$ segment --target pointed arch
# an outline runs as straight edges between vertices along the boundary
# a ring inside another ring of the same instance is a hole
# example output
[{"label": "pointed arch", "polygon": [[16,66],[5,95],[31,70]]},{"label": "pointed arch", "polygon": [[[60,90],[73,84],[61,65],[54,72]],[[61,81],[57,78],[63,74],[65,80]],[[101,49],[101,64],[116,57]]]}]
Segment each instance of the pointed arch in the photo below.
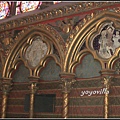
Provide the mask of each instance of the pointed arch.
[{"label": "pointed arch", "polygon": [[60,57],[59,60],[59,64],[61,64],[60,68],[61,67],[62,70],[62,65],[64,57],[64,41],[60,35],[50,26],[41,24],[36,25],[38,26],[29,26],[23,30],[18,34],[20,35],[16,36],[15,40],[18,41],[14,44],[13,48],[7,58],[5,64],[3,71],[3,73],[2,77],[12,78],[11,77],[11,73],[13,70],[15,65],[14,65],[17,61],[15,60],[17,60],[21,50],[23,50],[23,45],[24,47],[26,43],[27,45],[27,40],[31,38],[33,36],[37,34],[37,35],[41,34],[46,35],[49,39],[50,42],[55,45],[55,46],[58,51]]},{"label": "pointed arch", "polygon": [[[103,25],[107,23],[112,21],[113,22],[115,27],[118,28],[120,28],[120,23],[119,25],[120,19],[120,15],[114,12],[104,11],[103,10],[101,14],[101,11],[99,14],[93,13],[85,18],[76,26],[76,30],[75,28],[71,33],[70,36],[74,36],[73,37],[66,56],[64,68],[65,71],[72,72],[70,71],[74,68],[71,68],[74,60],[75,63],[75,61],[79,61],[79,56],[78,58],[79,51],[84,43],[86,42],[86,46],[88,46],[90,39],[94,39],[92,38],[97,34],[99,34],[99,32]],[[101,59],[96,55],[96,51],[91,50],[92,53],[95,59],[96,59],[102,63],[103,61],[102,68],[104,67],[103,65],[105,61],[106,61],[108,60]],[[89,47],[88,49],[90,50]],[[70,38],[69,36],[68,38]]]}]

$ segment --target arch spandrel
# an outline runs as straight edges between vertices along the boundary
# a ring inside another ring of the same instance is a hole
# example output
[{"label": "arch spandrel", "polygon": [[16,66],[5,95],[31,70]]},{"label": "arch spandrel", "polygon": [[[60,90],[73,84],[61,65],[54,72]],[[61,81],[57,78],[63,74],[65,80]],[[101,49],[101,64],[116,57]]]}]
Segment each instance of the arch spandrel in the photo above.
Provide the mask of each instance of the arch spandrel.
[{"label": "arch spandrel", "polygon": [[[96,35],[100,34],[102,27],[108,23],[110,23],[112,22],[114,27],[117,29],[120,29],[120,25],[119,23],[120,21],[120,15],[118,13],[106,11],[103,11],[98,14],[93,13],[87,17],[83,19],[82,23],[79,23],[77,27],[76,25],[77,30],[75,29],[70,33],[73,33],[69,36],[68,40],[69,39],[71,35],[73,37],[69,46],[66,57],[65,62],[66,63],[64,67],[65,70],[70,72],[74,69],[70,67],[75,67],[71,64],[75,64],[72,62],[77,62],[79,58],[78,55],[80,51],[79,51],[84,43],[86,43],[87,50],[94,56],[94,59],[96,59],[101,63],[102,67],[102,69],[105,69],[105,67],[109,68],[109,64],[105,65],[107,63],[116,57],[119,52],[119,48],[115,51],[114,55],[107,59],[101,57],[97,55],[95,50],[92,50],[90,45],[91,43],[91,42],[95,36]],[[117,25],[119,24],[119,26]]]},{"label": "arch spandrel", "polygon": [[[24,47],[26,47],[26,48],[31,44],[33,43],[29,40],[35,35],[41,35],[45,36],[50,40],[46,40],[47,44],[47,45],[50,44],[49,46],[51,46],[51,44],[55,44],[54,45],[58,51],[59,55],[59,59],[56,55],[53,55],[51,51],[52,51],[52,47],[47,47],[49,48],[49,49],[44,59],[43,61],[42,59],[43,65],[43,67],[45,63],[45,59],[46,61],[48,56],[49,59],[49,57],[53,57],[57,63],[59,66],[60,64],[61,69],[63,69],[63,66],[62,66],[64,58],[64,53],[65,49],[64,45],[64,41],[60,35],[51,27],[47,25],[44,25],[40,24],[36,26],[29,26],[23,30],[17,35],[19,36],[16,36],[15,41],[18,41],[13,45],[12,49],[7,58],[5,64],[3,71],[3,75],[1,76],[5,77],[10,78],[12,73],[11,73],[13,70],[17,62],[18,58],[19,55],[21,60],[22,58],[22,62],[23,60],[25,65],[25,66],[32,70],[33,69],[29,68],[28,63],[27,65],[26,60],[24,60],[22,54],[23,54],[25,50]],[[35,73],[34,74],[38,73],[35,69]],[[39,66],[40,65],[36,66],[39,67]],[[31,71],[30,73],[32,73]]]}]

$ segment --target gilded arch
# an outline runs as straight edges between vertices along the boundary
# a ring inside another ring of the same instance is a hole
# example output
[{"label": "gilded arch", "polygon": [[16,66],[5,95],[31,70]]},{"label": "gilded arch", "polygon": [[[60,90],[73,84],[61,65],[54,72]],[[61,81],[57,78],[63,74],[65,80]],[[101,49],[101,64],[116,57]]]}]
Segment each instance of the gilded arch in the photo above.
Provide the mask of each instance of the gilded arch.
[{"label": "gilded arch", "polygon": [[116,52],[115,58],[114,56],[113,56],[108,63],[109,68],[112,69],[114,65],[115,62],[120,59],[120,50],[119,48]]},{"label": "gilded arch", "polygon": [[[107,67],[107,68],[111,68],[110,67],[113,61],[113,59],[118,58],[119,54],[119,48],[118,48],[113,56],[108,59],[103,59],[97,56],[96,51],[90,49],[89,45],[89,41],[93,39],[95,35],[100,33],[100,31],[104,24],[112,22],[114,23],[114,27],[117,29],[120,29],[120,23],[119,25],[120,19],[120,15],[118,13],[106,11],[102,11],[102,13],[93,13],[90,15],[86,16],[86,18],[84,18],[82,22],[78,23],[80,24],[76,26],[75,30],[72,31],[71,33],[73,33],[69,36],[68,41],[71,37],[72,39],[68,49],[65,61],[66,65],[65,63],[64,70],[66,71],[73,72],[74,67],[76,62],[78,62],[80,57],[80,54],[83,54],[78,52],[82,46],[85,42],[86,40],[86,46],[88,51],[93,55],[94,59],[96,59],[101,62],[102,68],[103,69],[105,69],[105,65],[104,63],[108,62]],[[83,52],[84,54],[84,51]]]},{"label": "gilded arch", "polygon": [[[16,69],[16,67],[19,63],[20,60],[25,61],[20,57],[19,59],[19,56],[22,56],[22,52],[26,51],[25,50],[24,47],[27,46],[32,43],[32,37],[36,35],[42,35],[47,37],[48,39],[48,43],[46,44],[51,44],[49,45],[48,46],[49,50],[46,55],[44,59],[42,60],[42,64],[35,69],[33,70],[35,71],[34,73],[35,75],[39,73],[38,67],[39,69],[41,65],[44,67],[46,61],[49,57],[53,57],[53,58],[56,62],[61,68],[61,69],[63,68],[62,64],[64,59],[64,53],[65,49],[64,46],[64,42],[61,36],[51,27],[47,25],[38,24],[37,26],[29,26],[23,30],[17,35],[15,39],[16,43],[14,44],[12,49],[11,50],[11,51],[6,59],[3,71],[2,77],[5,78],[11,78],[11,75],[14,69]],[[53,55],[51,51],[52,47],[49,46],[52,44],[54,44],[54,45],[58,51],[59,55],[59,59],[56,55]],[[26,63],[27,62],[24,62],[25,66],[29,68],[30,72],[31,75],[32,73],[29,67]],[[47,40],[45,41],[47,42]]]}]

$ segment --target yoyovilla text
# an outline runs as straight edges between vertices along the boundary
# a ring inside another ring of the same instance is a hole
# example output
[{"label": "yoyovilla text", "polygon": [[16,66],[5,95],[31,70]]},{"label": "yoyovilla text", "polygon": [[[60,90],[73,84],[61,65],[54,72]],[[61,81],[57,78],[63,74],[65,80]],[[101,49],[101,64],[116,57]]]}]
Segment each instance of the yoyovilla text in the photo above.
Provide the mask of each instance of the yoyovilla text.
[{"label": "yoyovilla text", "polygon": [[80,97],[81,96],[87,95],[90,96],[96,94],[109,94],[109,90],[108,92],[107,88],[103,88],[99,90],[88,91],[90,90],[81,91]]}]

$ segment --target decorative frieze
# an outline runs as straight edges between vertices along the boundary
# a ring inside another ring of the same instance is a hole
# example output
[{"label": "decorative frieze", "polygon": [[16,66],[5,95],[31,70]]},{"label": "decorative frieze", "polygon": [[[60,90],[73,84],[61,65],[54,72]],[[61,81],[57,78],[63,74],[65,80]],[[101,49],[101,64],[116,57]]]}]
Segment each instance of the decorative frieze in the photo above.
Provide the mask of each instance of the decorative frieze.
[{"label": "decorative frieze", "polygon": [[[41,22],[46,20],[55,19],[55,18],[67,16],[80,13],[81,12],[85,12],[89,10],[92,10],[93,8],[96,9],[107,6],[112,5],[119,4],[116,2],[78,2],[74,4],[72,2],[71,5],[66,5],[58,8],[54,8],[54,9],[41,12],[40,13],[29,16],[26,16],[26,17],[15,20],[12,20],[8,22],[1,24],[0,31],[8,30],[11,29],[23,26],[29,25],[34,23]],[[119,10],[115,9],[116,12],[119,12],[117,11]]]}]

